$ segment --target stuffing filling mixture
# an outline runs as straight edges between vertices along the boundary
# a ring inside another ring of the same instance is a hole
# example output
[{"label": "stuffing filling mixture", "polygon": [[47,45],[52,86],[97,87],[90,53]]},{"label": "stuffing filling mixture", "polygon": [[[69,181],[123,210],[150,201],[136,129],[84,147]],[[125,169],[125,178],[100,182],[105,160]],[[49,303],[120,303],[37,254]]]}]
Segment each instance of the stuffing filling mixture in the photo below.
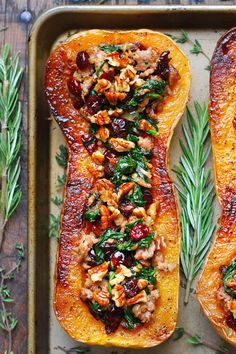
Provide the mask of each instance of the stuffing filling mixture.
[{"label": "stuffing filling mixture", "polygon": [[164,240],[156,234],[154,225],[159,208],[158,203],[154,201],[152,183],[152,153],[155,139],[158,134],[158,114],[162,110],[164,98],[171,94],[176,82],[180,79],[179,73],[171,64],[171,59],[168,51],[160,53],[156,48],[143,46],[140,42],[114,45],[100,45],[78,53],[76,60],[77,68],[67,83],[73,105],[90,124],[89,132],[81,136],[82,141],[93,162],[87,167],[95,182],[91,191],[84,216],[85,225],[80,248],[80,258],[86,273],[85,281],[80,296],[87,305],[95,318],[102,321],[108,334],[115,332],[120,325],[127,329],[132,329],[150,321],[154,312],[159,295],[156,279],[156,270],[171,272],[175,268],[174,264],[165,261],[163,251],[166,246]]},{"label": "stuffing filling mixture", "polygon": [[222,277],[222,287],[219,288],[217,294],[217,298],[220,302],[227,314],[226,320],[226,324],[232,329],[236,331],[236,258],[234,258],[231,263],[231,264],[226,266],[222,265],[219,270]]}]

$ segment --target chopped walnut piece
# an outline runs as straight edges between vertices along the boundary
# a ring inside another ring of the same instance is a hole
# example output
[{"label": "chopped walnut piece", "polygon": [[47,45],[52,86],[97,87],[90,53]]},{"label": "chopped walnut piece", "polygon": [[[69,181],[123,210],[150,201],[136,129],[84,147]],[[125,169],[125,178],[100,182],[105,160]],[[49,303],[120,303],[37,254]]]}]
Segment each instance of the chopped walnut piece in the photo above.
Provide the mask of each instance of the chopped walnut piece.
[{"label": "chopped walnut piece", "polygon": [[104,156],[99,150],[95,150],[97,151],[93,152],[92,157],[93,161],[97,164],[103,164],[105,156],[104,158]]},{"label": "chopped walnut piece", "polygon": [[93,282],[102,281],[103,277],[107,274],[108,270],[108,262],[103,262],[102,264],[92,268],[91,267],[88,271],[89,276],[90,274],[91,279]]},{"label": "chopped walnut piece", "polygon": [[135,143],[134,143],[131,141],[126,140],[122,138],[111,138],[109,141],[109,142],[116,151],[121,152],[128,151],[134,148],[135,148]]},{"label": "chopped walnut piece", "polygon": [[121,101],[125,99],[127,95],[127,94],[122,92],[108,91],[110,92],[105,92],[105,96],[108,101],[111,105],[116,105],[118,101]]},{"label": "chopped walnut piece", "polygon": [[177,265],[170,262],[166,262],[168,261],[164,262],[159,262],[157,266],[157,269],[160,270],[167,272],[171,272],[175,269]]},{"label": "chopped walnut piece", "polygon": [[97,134],[95,135],[97,139],[102,140],[100,141],[106,142],[109,137],[109,129],[103,126],[101,126],[98,130]]},{"label": "chopped walnut piece", "polygon": [[121,307],[125,305],[126,301],[126,298],[124,290],[122,286],[122,285],[117,284],[119,285],[115,285],[112,290],[112,299],[117,307]]},{"label": "chopped walnut piece", "polygon": [[92,116],[90,117],[90,121],[93,123],[95,123],[99,125],[109,124],[110,122],[110,118],[107,112],[107,111],[103,110],[105,111],[100,111]]},{"label": "chopped walnut piece", "polygon": [[110,301],[109,300],[110,295],[108,291],[97,290],[93,292],[92,296],[95,301],[100,305],[103,307],[109,306],[108,305]]},{"label": "chopped walnut piece", "polygon": [[103,79],[99,79],[98,78],[97,83],[94,88],[94,90],[98,93],[102,93],[107,90],[111,87],[111,82],[109,80]]},{"label": "chopped walnut piece", "polygon": [[127,305],[133,305],[141,302],[146,303],[147,301],[147,295],[145,291],[146,290],[142,290],[141,292],[134,296],[135,297],[130,298],[126,301]]}]

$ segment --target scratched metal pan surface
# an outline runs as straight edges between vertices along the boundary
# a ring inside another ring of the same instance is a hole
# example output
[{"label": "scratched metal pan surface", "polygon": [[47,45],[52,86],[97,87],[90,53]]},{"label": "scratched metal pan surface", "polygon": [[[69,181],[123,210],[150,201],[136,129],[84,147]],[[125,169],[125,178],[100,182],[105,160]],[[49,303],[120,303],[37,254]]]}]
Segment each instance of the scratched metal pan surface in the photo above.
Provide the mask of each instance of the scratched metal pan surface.
[{"label": "scratched metal pan surface", "polygon": [[[198,39],[207,54],[210,58],[219,36],[236,23],[236,6],[219,7],[213,6],[209,8],[199,6],[195,7],[131,6],[102,6],[98,7],[90,6],[72,6],[56,8],[46,13],[38,19],[32,30],[29,41],[30,55],[29,82],[30,86],[29,107],[29,263],[29,320],[28,353],[35,354],[56,354],[63,353],[62,348],[70,348],[79,344],[71,340],[59,325],[53,312],[52,299],[54,266],[57,243],[54,239],[49,239],[49,233],[50,213],[58,214],[59,210],[51,203],[51,198],[63,192],[58,189],[57,175],[64,173],[56,162],[55,155],[60,145],[64,142],[63,137],[55,122],[51,119],[44,93],[44,69],[47,58],[51,50],[62,41],[75,32],[88,29],[136,29],[147,28],[177,35],[184,29],[189,33],[191,39]],[[178,326],[184,326],[187,331],[201,336],[208,339],[215,346],[222,346],[222,340],[218,337],[201,311],[195,297],[193,288],[188,306],[183,306],[184,284],[184,279],[181,280]],[[177,341],[169,340],[165,343],[155,348],[142,350],[105,348],[101,347],[91,347],[91,354],[107,354],[113,352],[131,354],[143,353],[174,354],[178,353],[211,354],[212,350],[204,346],[192,346],[188,344],[185,336]],[[193,101],[207,102],[209,72],[204,69],[209,62],[203,55],[195,56],[190,54],[191,44],[180,45],[185,53],[189,56],[193,78],[189,106],[193,107]],[[170,169],[179,159],[180,152],[178,140],[181,135],[181,123],[176,130],[172,141],[170,155]],[[219,207],[215,201],[215,222],[219,212]],[[211,166],[211,158],[208,165]],[[186,119],[184,115],[182,122]]]}]

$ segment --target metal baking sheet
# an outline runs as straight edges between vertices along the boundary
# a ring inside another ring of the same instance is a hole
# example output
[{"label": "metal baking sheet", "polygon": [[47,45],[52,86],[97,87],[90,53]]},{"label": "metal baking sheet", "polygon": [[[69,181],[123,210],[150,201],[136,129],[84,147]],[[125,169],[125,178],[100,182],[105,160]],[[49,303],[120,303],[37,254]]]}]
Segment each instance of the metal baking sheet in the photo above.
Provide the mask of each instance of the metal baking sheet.
[{"label": "metal baking sheet", "polygon": [[[58,212],[49,200],[58,193],[57,186],[57,175],[62,173],[54,158],[59,146],[64,140],[59,128],[51,118],[45,98],[43,85],[45,63],[49,54],[53,47],[73,32],[88,29],[137,29],[146,28],[177,35],[184,29],[189,33],[190,38],[199,40],[208,56],[211,56],[217,40],[222,33],[236,24],[236,6],[189,7],[139,6],[72,6],[68,7],[59,7],[46,13],[38,19],[33,28],[29,39],[30,57],[29,81],[29,193],[29,318],[28,353],[35,354],[58,354],[64,352],[57,347],[70,348],[79,344],[71,340],[58,323],[53,312],[52,299],[54,266],[57,243],[54,239],[49,239],[49,214]],[[214,331],[208,321],[202,313],[196,300],[193,286],[189,304],[183,306],[184,280],[182,278],[180,292],[179,318],[178,324],[193,334],[198,334],[207,339],[216,346],[220,346],[223,342]],[[91,347],[91,354],[109,354],[115,351],[119,354],[150,353],[157,354],[174,354],[178,353],[211,354],[212,350],[204,346],[191,346],[184,337],[177,341],[169,340],[160,346],[143,350],[115,348]],[[192,107],[195,99],[206,103],[208,98],[208,88],[209,72],[204,69],[208,62],[204,55],[195,56],[189,53],[191,45],[187,43],[179,46],[189,56],[193,78],[189,106]],[[181,135],[181,123],[185,121],[185,115],[177,127],[172,141],[170,153],[170,169],[179,159],[180,152],[178,140]],[[215,201],[215,222],[219,213],[218,201]],[[208,165],[213,164],[209,158]],[[236,349],[232,349],[232,353],[236,353]]]}]

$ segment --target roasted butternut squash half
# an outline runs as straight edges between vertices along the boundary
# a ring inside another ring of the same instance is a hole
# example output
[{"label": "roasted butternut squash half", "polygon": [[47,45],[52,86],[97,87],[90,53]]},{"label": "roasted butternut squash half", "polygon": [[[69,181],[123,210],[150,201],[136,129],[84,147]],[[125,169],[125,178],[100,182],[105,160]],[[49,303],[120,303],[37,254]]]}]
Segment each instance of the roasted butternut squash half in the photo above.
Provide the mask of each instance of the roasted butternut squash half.
[{"label": "roasted butternut squash half", "polygon": [[55,278],[54,306],[56,315],[61,325],[72,338],[89,344],[110,345],[125,347],[149,347],[161,343],[169,337],[175,328],[178,308],[180,228],[174,188],[167,169],[169,145],[174,129],[184,110],[188,98],[191,79],[188,60],[175,43],[163,34],[146,30],[117,32],[93,30],[77,34],[53,51],[47,62],[45,83],[46,93],[50,108],[66,139],[69,156]]},{"label": "roasted butternut squash half", "polygon": [[222,36],[218,42],[211,63],[209,115],[213,153],[215,181],[215,186],[217,195],[222,211],[220,219],[220,226],[217,232],[212,248],[209,253],[202,273],[198,282],[197,293],[198,299],[204,311],[219,334],[226,340],[236,346],[236,230],[236,27]]}]

